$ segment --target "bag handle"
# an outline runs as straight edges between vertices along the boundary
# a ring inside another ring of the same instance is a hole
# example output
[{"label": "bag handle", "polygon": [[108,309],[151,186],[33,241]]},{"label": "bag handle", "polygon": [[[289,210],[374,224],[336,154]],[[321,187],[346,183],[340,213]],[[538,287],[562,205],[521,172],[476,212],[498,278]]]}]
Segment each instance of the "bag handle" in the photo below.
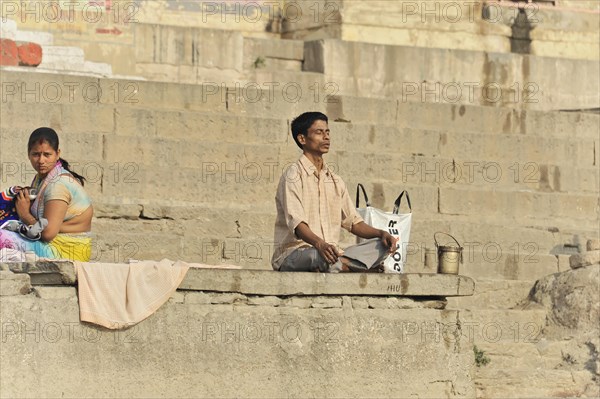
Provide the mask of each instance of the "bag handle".
[{"label": "bag handle", "polygon": [[360,183],[359,182],[357,186],[356,197],[356,208],[359,208],[359,189],[361,189],[364,196],[365,202],[367,207],[369,207],[371,206],[367,195],[364,186]]},{"label": "bag handle", "polygon": [[394,204],[393,214],[398,214],[402,198],[406,193],[406,200],[411,214],[412,212],[412,208],[411,203],[408,192],[405,190],[401,192],[401,193],[396,200]]}]

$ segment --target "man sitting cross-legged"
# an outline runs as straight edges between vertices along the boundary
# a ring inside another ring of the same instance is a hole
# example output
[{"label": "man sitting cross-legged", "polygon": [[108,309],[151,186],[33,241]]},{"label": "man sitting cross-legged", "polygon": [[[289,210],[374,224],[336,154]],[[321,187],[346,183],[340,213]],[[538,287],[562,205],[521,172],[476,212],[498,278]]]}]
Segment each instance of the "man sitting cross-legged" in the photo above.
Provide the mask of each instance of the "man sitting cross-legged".
[{"label": "man sitting cross-legged", "polygon": [[[294,119],[291,126],[293,139],[303,152],[299,160],[287,168],[280,179],[276,195],[277,217],[275,225],[275,248],[272,260],[273,269],[281,271],[313,271],[328,272],[351,271],[365,271],[377,266],[397,248],[397,240],[385,231],[376,229],[366,224],[357,213],[342,179],[331,170],[323,159],[323,155],[328,153],[330,148],[330,133],[327,116],[318,112],[307,112]],[[341,226],[358,237],[372,239],[350,247],[344,252],[338,246]]]}]

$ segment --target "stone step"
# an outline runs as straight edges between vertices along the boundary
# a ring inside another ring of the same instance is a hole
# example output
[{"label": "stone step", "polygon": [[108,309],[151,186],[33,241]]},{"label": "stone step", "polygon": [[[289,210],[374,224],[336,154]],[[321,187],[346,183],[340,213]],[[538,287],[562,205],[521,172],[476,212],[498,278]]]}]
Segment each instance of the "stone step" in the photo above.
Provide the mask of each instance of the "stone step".
[{"label": "stone step", "polygon": [[[198,167],[214,174],[225,168],[233,169],[237,167],[252,175],[259,173],[265,177],[270,173],[270,179],[278,180],[284,167],[297,158],[299,152],[288,131],[287,121],[231,116],[197,116],[193,122],[181,115],[175,114],[151,123],[151,130],[145,128],[143,120],[118,113],[117,119],[117,135],[112,134],[112,120],[98,122],[96,129],[105,126],[103,135],[79,132],[79,125],[87,122],[77,121],[80,117],[72,109],[68,114],[73,116],[65,125],[64,141],[67,153],[74,154],[83,153],[92,140],[97,146],[104,147],[108,155],[107,162],[130,162],[129,152],[122,149],[134,148],[143,155],[136,162],[139,168],[157,165]],[[557,192],[579,194],[598,193],[598,169],[584,166],[593,160],[580,158],[581,163],[546,164],[522,157],[504,160],[496,158],[448,158],[435,154],[432,148],[429,156],[413,156],[414,152],[426,151],[428,143],[433,144],[437,135],[427,136],[430,131],[411,130],[401,135],[406,141],[395,154],[389,151],[390,140],[379,139],[380,147],[363,145],[357,131],[352,130],[352,137],[343,137],[327,158],[329,163],[342,176],[357,176],[361,183],[388,184],[380,172],[388,165],[396,165],[385,173],[387,179],[411,185],[424,185],[436,187],[514,190],[547,193]],[[241,156],[235,162],[226,156],[211,155],[204,159],[203,154],[219,154],[230,149],[232,144],[240,141],[265,147],[256,151],[257,160]],[[279,152],[278,165],[258,160],[260,152]],[[9,153],[7,160],[19,160],[19,149],[12,140],[4,144]],[[95,118],[111,118],[111,110],[101,106],[106,112],[97,109]],[[367,160],[375,148],[383,148],[377,159],[361,162],[356,160]],[[19,129],[15,125],[2,129],[8,138]],[[358,142],[354,147],[362,151],[352,150],[350,144],[353,140]],[[573,141],[559,140],[565,142],[562,147],[569,147]],[[583,149],[595,156],[593,148]],[[92,155],[90,161],[97,161]]]},{"label": "stone step", "polygon": [[84,61],[83,71],[108,77],[112,75],[112,67],[110,64],[106,63],[93,62],[89,61]]},{"label": "stone step", "polygon": [[[596,140],[600,117],[594,114],[578,113],[529,111],[520,113],[500,108],[466,106],[459,109],[455,106],[435,104],[398,104],[393,101],[380,101],[347,97],[340,97],[338,105],[345,109],[331,110],[330,125],[339,149],[350,150],[358,147],[384,151],[395,144],[402,148],[396,136],[402,137],[402,143],[408,142],[416,149],[410,152],[427,154],[438,153],[456,140],[476,140],[482,144],[491,140],[513,140],[525,146],[530,143],[546,145],[554,140],[574,139],[591,141]],[[59,86],[64,94],[54,101],[40,101],[39,105],[50,112],[60,110],[73,113],[70,117],[80,123],[68,126],[73,129],[83,129],[82,122],[101,111],[106,119],[115,111],[113,103],[119,104],[117,116],[121,122],[116,132],[125,135],[164,136],[167,129],[173,138],[187,138],[191,130],[200,130],[208,125],[220,132],[227,132],[226,127],[236,120],[251,123],[266,121],[285,124],[296,115],[287,112],[283,115],[232,113],[223,108],[201,111],[191,111],[183,106],[179,109],[156,109],[143,97],[146,85],[163,85],[158,83],[135,81],[124,82],[113,79],[102,79],[101,82],[115,82],[101,87],[102,93],[98,101],[84,101],[95,99],[91,92],[85,98],[80,91],[83,87],[99,86],[94,81],[84,78],[69,77],[73,86],[73,98],[69,98],[69,86],[59,81],[54,81],[43,75],[36,75],[27,80],[27,89],[34,87],[37,80],[40,87]],[[369,103],[375,108],[387,107],[390,115],[398,112],[402,114],[398,118],[374,120],[357,118],[363,112]],[[31,96],[23,96],[19,89],[24,80],[14,76],[15,72],[4,72],[2,80],[14,85],[15,94],[8,98],[23,99],[14,106],[28,107],[26,100],[35,98]],[[144,124],[136,129],[134,123],[125,123],[128,119]],[[346,122],[335,122],[340,115]],[[354,142],[346,140],[347,135],[353,137]],[[289,134],[287,125],[280,128]],[[348,107],[352,113],[345,119]],[[458,113],[471,116],[456,117]],[[171,85],[177,88],[182,85]]]},{"label": "stone step", "polygon": [[[499,246],[504,254],[519,255],[533,258],[540,255],[554,255],[568,250],[557,247],[567,244],[572,247],[569,251],[578,251],[577,242],[585,242],[586,238],[594,236],[594,230],[580,232],[577,238],[571,231],[562,235],[558,232],[551,232],[547,229],[539,228],[474,223],[472,220],[446,217],[432,214],[422,218],[413,217],[411,233],[411,246],[407,252],[422,262],[425,248],[434,248],[433,234],[438,231],[449,232],[468,250],[488,253],[490,259],[495,253],[494,249]],[[121,201],[119,195],[112,198],[106,194],[96,199],[96,216],[104,218],[137,218],[142,210],[137,207],[143,205],[146,218],[184,221],[198,219],[207,221],[212,220],[220,220],[219,226],[231,225],[217,231],[226,236],[237,228],[235,221],[239,220],[242,226],[246,225],[245,220],[252,221],[252,229],[245,232],[259,238],[271,238],[275,214],[274,200],[259,206],[249,203],[232,204],[227,207],[210,205],[204,206],[192,201],[187,202],[177,199],[152,200],[152,205],[148,205],[149,201],[142,198],[128,204]],[[264,221],[266,222],[259,228],[254,221]],[[353,235],[343,241],[350,242],[354,240]],[[94,187],[94,182],[88,182],[89,187]],[[445,236],[438,236],[441,242]]]},{"label": "stone step", "polygon": [[448,298],[447,308],[460,309],[511,309],[527,298],[529,293],[536,280],[506,280],[477,278],[473,296],[460,298]]},{"label": "stone step", "polygon": [[[402,150],[396,155],[383,148],[376,161],[356,162],[357,159],[367,159],[369,147],[364,147],[365,152],[345,151],[356,137],[344,137],[339,150],[332,151],[327,160],[341,176],[361,176],[361,182],[386,183],[381,178],[381,169],[388,165],[397,165],[385,174],[388,179],[412,185],[421,184],[462,189],[467,188],[524,190],[543,193],[560,192],[585,194],[598,192],[598,168],[587,168],[567,163],[550,165],[522,157],[511,161],[494,158],[467,159],[458,157],[452,158],[433,156],[407,156],[403,154],[425,149],[427,140],[419,139],[427,132],[411,131],[407,140],[409,144],[401,146]],[[151,133],[133,119],[117,117],[118,135],[108,133],[105,138],[107,144],[97,143],[110,149],[108,161],[129,161],[129,153],[118,150],[124,148],[137,148],[144,156],[136,161],[139,166],[161,164],[181,166],[197,166],[201,169],[211,163],[219,170],[223,163],[230,168],[237,167],[225,157],[210,156],[205,161],[201,155],[227,150],[241,139],[246,143],[262,145],[266,142],[276,151],[285,149],[278,162],[282,164],[273,178],[278,179],[284,165],[296,159],[298,152],[288,132],[286,121],[239,117],[197,117],[194,124],[185,118],[175,122],[173,117],[154,123],[157,133]],[[70,128],[65,135],[65,145],[71,148],[70,154],[85,150],[78,145],[88,146],[89,138],[99,141],[101,137],[88,133],[80,134]],[[256,169],[257,163],[266,172],[273,165],[249,159],[239,159],[239,167]],[[209,132],[205,133],[194,125],[203,122]],[[202,143],[194,137],[194,133],[203,136]],[[426,142],[412,148],[414,141]],[[71,120],[68,127],[74,127],[75,123]],[[565,141],[564,148],[571,143]],[[273,152],[266,148],[262,151]],[[211,151],[205,151],[210,145]],[[584,164],[592,162],[590,158]]]},{"label": "stone step", "polygon": [[[529,368],[533,370],[540,369],[551,370],[559,368],[563,362],[563,353],[564,343],[559,341],[549,341],[542,337],[538,342],[478,342],[477,347],[491,361],[484,367],[477,368],[477,375],[482,377],[499,369],[508,370],[518,368]],[[449,301],[456,298],[448,298]]]},{"label": "stone step", "polygon": [[541,338],[541,332],[546,324],[546,310],[515,310],[475,309],[469,310],[460,310],[459,313],[457,323],[460,323],[461,334],[461,343],[470,344],[478,346],[485,344],[510,343],[524,343],[528,344],[537,343]]},{"label": "stone step", "polygon": [[489,220],[503,218],[508,222],[522,225],[531,223],[539,218],[550,217],[559,224],[564,220],[580,221],[583,227],[597,222],[598,208],[598,195],[582,194],[552,193],[540,193],[522,190],[518,191],[491,189],[484,190],[477,187],[457,188],[440,188],[439,212],[446,214],[480,215],[480,220]]},{"label": "stone step", "polygon": [[[278,154],[272,154],[268,157],[243,159],[244,147],[246,151],[253,146],[231,145],[224,148],[214,149],[206,148],[206,152],[181,154],[191,162],[174,170],[166,161],[152,169],[144,167],[138,163],[115,157],[107,161],[126,169],[121,179],[113,179],[114,173],[108,172],[103,179],[103,192],[109,196],[117,195],[126,184],[128,193],[142,199],[158,198],[178,186],[181,201],[195,201],[199,204],[207,204],[222,198],[233,198],[243,193],[260,204],[271,204],[280,173],[288,162],[294,162],[293,158],[282,159]],[[394,199],[402,189],[408,190],[411,195],[415,217],[423,218],[436,213],[451,215],[477,216],[480,222],[497,223],[502,220],[519,226],[544,225],[548,217],[552,217],[553,225],[569,227],[578,224],[583,228],[589,228],[597,224],[598,197],[593,194],[548,193],[492,189],[475,187],[457,188],[441,188],[386,182],[381,188],[384,198]],[[348,187],[355,187],[355,181],[347,178]]]},{"label": "stone step", "polygon": [[[134,242],[145,257],[153,254],[154,247],[145,233],[153,234],[155,242],[160,242],[160,234],[169,235],[174,241],[169,246],[171,253],[180,254],[182,250],[190,261],[199,258],[208,263],[223,262],[224,250],[231,253],[230,257],[247,267],[268,269],[274,241],[272,237],[275,214],[272,203],[265,212],[259,212],[246,206],[223,209],[195,206],[165,206],[141,204],[122,204],[116,196],[113,204],[95,203],[94,231],[100,242],[117,240],[123,244]],[[531,284],[532,280],[569,268],[567,255],[556,257],[540,247],[553,245],[540,240],[534,242],[526,229],[519,230],[514,227],[503,235],[491,236],[487,242],[479,236],[474,240],[466,241],[461,238],[459,242],[465,247],[464,254],[465,263],[460,266],[460,273],[476,278],[516,280],[523,298],[528,294],[524,284]],[[422,223],[416,219],[411,232],[411,243],[408,249],[406,272],[432,272],[423,268],[424,248],[433,247],[432,237],[427,236],[425,243],[417,241]],[[470,237],[469,230],[461,230],[462,224],[452,222],[453,234],[459,237]],[[352,245],[355,241],[352,235],[342,235],[342,246]],[[502,299],[511,306],[519,299],[512,297]],[[485,231],[486,226],[478,227],[471,225],[474,231]],[[526,238],[521,242],[514,242],[519,234]],[[105,196],[99,196],[104,200],[110,199]],[[498,226],[498,231],[502,231],[502,226]]]},{"label": "stone step", "polygon": [[[24,105],[34,97],[24,95],[21,83],[27,82],[26,90],[38,83],[41,88],[51,85],[62,87],[63,94],[51,104],[67,104],[71,107],[79,105],[100,104],[119,104],[119,113],[132,108],[141,110],[138,117],[152,123],[155,109],[161,112],[181,111],[248,116],[257,118],[280,119],[288,120],[308,109],[326,112],[332,121],[349,121],[355,124],[372,124],[376,120],[378,126],[395,126],[405,128],[484,134],[506,133],[523,135],[538,134],[545,137],[582,138],[596,139],[600,116],[588,113],[572,112],[518,111],[506,108],[465,105],[418,103],[405,103],[393,100],[339,96],[326,98],[320,93],[319,101],[315,101],[314,95],[304,95],[293,101],[286,101],[278,90],[270,94],[267,86],[260,93],[252,89],[228,90],[215,83],[202,86],[114,79],[95,80],[89,77],[77,77],[64,74],[48,75],[6,71],[0,78],[5,83],[15,84],[15,92],[11,98],[21,99]],[[82,91],[92,85],[100,87],[102,94],[97,101],[89,101],[93,93],[83,96]],[[70,84],[73,88],[73,96],[68,95]],[[39,100],[35,106],[44,105]]]},{"label": "stone step", "polygon": [[590,373],[586,371],[532,369],[528,368],[505,370],[492,370],[484,367],[479,369],[478,373],[484,375],[476,377],[475,381],[478,398],[523,398],[580,397],[584,392],[581,388],[591,383]]},{"label": "stone step", "polygon": [[[252,268],[269,269],[274,245],[273,228],[275,216],[273,212],[265,215],[234,209],[211,212],[207,209],[189,207],[171,211],[152,206],[135,204],[116,206],[97,204],[95,208],[94,231],[99,247],[130,244],[135,246],[142,256],[154,258],[158,247],[165,246],[172,255],[184,256],[186,260],[207,263],[229,262]],[[522,296],[507,298],[489,307],[509,307],[527,296],[523,285],[536,279],[558,271],[558,260],[552,255],[535,254],[515,256],[512,251],[495,244],[493,251],[481,246],[469,246],[465,252],[465,263],[459,266],[459,273],[478,279],[487,278],[518,280],[512,286],[508,284],[504,291],[514,293],[516,285]],[[435,272],[435,270],[424,270],[422,263],[422,254],[411,245],[407,258],[406,273]],[[343,247],[354,244],[354,238],[340,241]],[[483,294],[482,298],[494,298],[502,293]],[[160,240],[161,234],[170,238],[165,241]],[[189,219],[177,217],[182,213]],[[510,253],[493,252],[499,249]]]},{"label": "stone step", "polygon": [[[392,140],[381,140],[381,146],[361,146],[359,133],[342,137],[334,142],[335,147],[328,156],[328,163],[336,165],[336,169],[342,176],[360,174],[368,181],[381,179],[381,169],[387,165],[397,165],[385,175],[389,179],[410,183],[456,186],[469,185],[518,189],[547,192],[557,191],[578,192],[598,192],[598,169],[592,166],[598,163],[598,153],[595,142],[575,142],[567,139],[535,139],[528,143],[506,136],[501,141],[485,136],[476,137],[481,150],[451,152],[430,147],[427,156],[420,156],[422,150],[427,151],[427,143],[433,143],[436,134],[426,139],[428,131],[411,130],[399,133],[396,140],[407,140],[393,152],[391,142],[385,147],[383,142]],[[190,165],[185,159],[175,155],[180,151],[171,151],[175,147],[196,148],[200,145],[216,148],[243,140],[247,143],[266,145],[278,151],[284,149],[286,155],[295,156],[298,150],[289,133],[286,121],[237,117],[197,117],[195,122],[181,118],[173,123],[173,117],[157,120],[156,134],[148,138],[150,132],[137,125],[125,115],[118,115],[117,120],[117,136],[108,136],[111,144],[117,147],[121,144],[143,149],[166,145],[162,151],[164,158],[171,158],[172,163]],[[522,148],[547,148],[546,156],[553,160],[549,165],[546,158],[533,151],[525,152]],[[380,148],[376,159],[371,159],[367,162],[355,162],[372,154]],[[194,133],[203,137],[200,144]],[[204,127],[194,125],[204,121]],[[473,147],[478,145],[472,141],[468,143]],[[507,148],[500,151],[492,148]],[[186,127],[179,127],[184,122]],[[354,147],[352,141],[358,142]],[[150,162],[155,161],[151,155]]]},{"label": "stone step", "polygon": [[16,40],[17,29],[17,25],[16,21],[6,18],[2,18],[0,21],[0,38],[5,39]]},{"label": "stone step", "polygon": [[244,47],[243,51],[244,55],[243,66],[245,70],[258,72],[266,70],[271,71],[285,69],[301,72],[304,55],[304,42],[299,40],[294,40],[264,39],[244,37]]},{"label": "stone step", "polygon": [[[522,136],[539,135],[544,137],[583,138],[595,139],[600,121],[600,115],[591,113],[569,112],[554,112],[515,110],[497,107],[482,107],[471,105],[459,105],[424,103],[411,103],[405,102],[398,105],[398,126],[419,129],[441,130],[449,135],[455,133],[492,134],[502,133]],[[347,103],[357,101],[359,99],[345,97],[343,101]]]},{"label": "stone step", "polygon": [[[491,246],[473,247],[463,251],[463,257],[467,256],[463,264],[459,264],[459,274],[469,276],[478,279],[482,278],[491,279],[522,280],[528,281],[535,280],[551,274],[559,272],[558,259],[553,255],[537,254],[534,249],[531,255],[514,255],[513,251],[523,250],[516,245],[509,249],[503,248],[500,244],[494,243]],[[407,254],[407,260],[410,266],[411,262],[411,258]],[[415,259],[412,264],[419,261]],[[534,248],[535,244],[531,246]]]},{"label": "stone step", "polygon": [[76,71],[84,69],[84,50],[78,47],[68,46],[43,46],[43,57],[42,62],[39,67],[45,69],[61,71]]},{"label": "stone step", "polygon": [[[340,88],[340,94],[364,97],[379,97],[398,98],[405,101],[485,105],[544,110],[593,108],[598,107],[599,69],[597,60],[576,60],[494,52],[484,52],[408,46],[395,46],[327,39],[306,43],[304,70],[322,72],[327,80],[337,82]],[[571,82],[557,82],[549,77],[576,68],[581,71],[582,81],[575,84]],[[403,68],[395,68],[399,60],[403,60]],[[535,82],[531,82],[531,76],[535,76]],[[378,59],[374,65],[372,59]]]},{"label": "stone step", "polygon": [[[593,237],[594,230],[580,232],[578,237],[572,232],[567,232],[563,235],[540,228],[524,227],[474,223],[472,220],[446,217],[430,214],[422,218],[413,217],[411,233],[411,246],[408,250],[409,254],[422,262],[425,248],[434,248],[433,233],[439,231],[451,233],[468,251],[485,253],[488,259],[495,258],[498,246],[504,255],[520,255],[532,260],[541,255],[555,255],[567,250],[561,247],[566,244],[572,247],[569,251],[578,251],[577,242],[585,242],[586,237]],[[110,218],[138,218],[141,211],[137,205],[144,206],[145,218],[186,221],[198,219],[207,221],[212,220],[222,220],[217,226],[226,226],[228,222],[231,226],[216,230],[226,237],[237,228],[236,219],[246,228],[247,222],[252,224],[252,228],[244,232],[260,238],[271,237],[275,214],[274,200],[260,205],[248,203],[232,204],[228,207],[209,205],[204,207],[193,201],[186,202],[179,198],[167,199],[152,199],[152,206],[148,205],[150,200],[141,198],[124,204],[118,195],[112,198],[105,194],[96,199],[97,217]],[[99,182],[88,181],[88,187],[95,187]],[[260,228],[253,221],[266,221]],[[440,242],[445,242],[445,236],[440,235]],[[349,242],[354,239],[350,236],[345,241]],[[110,173],[117,173],[113,168]],[[469,261],[468,255],[465,259]]]},{"label": "stone step", "polygon": [[[510,53],[511,49],[512,28],[522,6],[510,2],[492,3],[460,3],[444,1],[429,5],[423,3],[373,1],[363,4],[358,2],[340,3],[333,13],[313,20],[307,19],[285,22],[283,36],[288,37],[302,38],[306,40],[328,37],[359,42],[367,42],[394,45],[410,45],[422,47],[449,48],[468,50],[478,50],[484,47],[490,51]],[[579,36],[588,36],[584,41],[597,44],[597,13],[579,9],[582,3],[591,3],[579,1],[568,9],[561,1],[560,8],[538,2],[529,5],[523,9],[533,29],[531,33],[533,54],[578,58],[593,58],[593,51],[580,54],[565,48],[580,41]],[[539,49],[537,45],[544,44],[549,40],[560,41],[560,46],[555,46],[549,49]],[[309,15],[312,9],[307,3],[302,10]],[[596,6],[586,6],[593,10]]]},{"label": "stone step", "polygon": [[411,147],[403,146],[404,150],[400,150],[396,153],[382,152],[373,157],[374,152],[369,152],[358,147],[359,151],[332,150],[327,157],[330,164],[334,164],[340,176],[354,176],[372,184],[380,184],[388,180],[413,185],[420,184],[430,186],[466,189],[492,189],[548,193],[598,193],[600,173],[591,158],[596,156],[592,148],[587,151],[582,145],[582,150],[590,153],[584,162],[580,157],[571,163],[551,164],[529,160],[525,157],[517,157],[510,159],[483,157],[477,159],[456,157],[403,155],[402,151],[412,151]]},{"label": "stone step", "polygon": [[15,41],[30,42],[36,43],[43,46],[44,49],[48,46],[52,46],[54,41],[53,34],[45,32],[39,31],[35,31],[17,30],[15,37]]},{"label": "stone step", "polygon": [[[415,219],[424,220],[440,214],[451,216],[458,215],[468,219],[476,215],[479,222],[499,225],[509,223],[515,226],[546,226],[550,228],[585,231],[593,229],[597,222],[593,215],[597,214],[597,196],[581,194],[552,194],[493,190],[493,204],[488,208],[479,203],[490,198],[490,190],[440,188],[438,197],[438,189],[415,185],[400,185],[391,183],[381,188],[384,198],[394,199],[402,189],[410,191]],[[151,170],[144,168],[133,162],[112,162],[102,178],[103,192],[108,197],[117,196],[125,190],[129,196],[142,200],[160,198],[177,187],[179,201],[185,201],[207,206],[222,198],[233,198],[242,195],[255,201],[258,210],[271,209],[278,180],[271,178],[276,174],[272,169],[260,172],[260,163],[244,168],[234,162],[225,169],[218,163],[216,167],[212,159],[205,158],[205,169],[181,167],[174,171],[166,165]],[[275,158],[269,161],[276,169],[281,163]],[[348,187],[355,187],[355,182],[347,179]],[[547,221],[547,217],[552,217],[552,224]]]}]

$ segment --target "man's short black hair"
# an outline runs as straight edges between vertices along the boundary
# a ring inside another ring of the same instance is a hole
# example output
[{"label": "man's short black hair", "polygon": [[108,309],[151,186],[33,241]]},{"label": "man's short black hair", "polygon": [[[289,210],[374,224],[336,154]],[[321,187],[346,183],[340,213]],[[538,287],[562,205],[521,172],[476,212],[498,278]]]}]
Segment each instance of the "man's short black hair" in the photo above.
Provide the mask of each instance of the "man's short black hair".
[{"label": "man's short black hair", "polygon": [[302,149],[302,146],[297,137],[300,133],[301,134],[307,135],[309,129],[315,121],[319,120],[324,121],[328,123],[328,119],[326,115],[320,112],[307,112],[300,115],[293,120],[291,124],[291,129],[293,138],[297,145]]}]

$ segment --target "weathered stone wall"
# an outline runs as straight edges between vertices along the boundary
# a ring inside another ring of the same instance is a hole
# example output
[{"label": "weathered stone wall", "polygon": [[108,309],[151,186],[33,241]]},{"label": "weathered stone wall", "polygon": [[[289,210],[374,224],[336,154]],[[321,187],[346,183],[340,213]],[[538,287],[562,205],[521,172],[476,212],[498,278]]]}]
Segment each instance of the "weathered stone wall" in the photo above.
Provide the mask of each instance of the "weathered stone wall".
[{"label": "weathered stone wall", "polygon": [[[53,46],[71,46],[81,48],[89,61],[108,63],[116,75],[140,75],[150,78],[194,83],[198,76],[204,78],[213,76],[244,81],[245,75],[241,73],[239,57],[243,51],[242,38],[259,38],[265,40],[275,40],[280,38],[310,40],[332,38],[346,41],[426,48],[478,51],[482,49],[491,53],[523,52],[543,57],[599,60],[600,56],[598,27],[600,14],[594,3],[578,2],[579,7],[567,2],[556,7],[535,3],[521,9],[513,2],[492,3],[480,2],[459,3],[448,0],[431,2],[399,1],[336,1],[314,0],[290,1],[250,1],[242,0],[231,2],[197,1],[114,1],[102,3],[79,0],[59,8],[58,2],[30,1],[18,2],[5,1],[0,9],[0,15],[15,21],[21,31],[31,31],[31,37]],[[174,55],[197,52],[191,63],[155,65],[170,41],[172,45],[168,52]],[[526,27],[514,26],[520,12],[526,18]],[[259,66],[263,66],[258,56],[249,62]],[[290,67],[272,59],[271,66]],[[154,44],[160,45],[153,51],[147,51]],[[212,30],[225,31],[216,35]]]},{"label": "weathered stone wall", "polygon": [[[598,25],[600,16],[597,5],[590,2],[559,2],[559,7],[550,6],[545,3],[537,2],[524,6],[525,2],[457,2],[450,0],[419,2],[410,0],[392,1],[374,1],[364,2],[349,0],[329,1],[321,0],[317,1],[307,0],[298,2],[301,11],[284,19],[282,37],[309,40],[333,38],[347,41],[432,48],[456,49],[505,53],[523,51],[516,44],[524,39],[527,41],[526,53],[541,56],[596,60],[600,58]],[[298,18],[296,14],[313,16],[313,18]]]},{"label": "weathered stone wall", "polygon": [[[242,52],[242,36],[261,38],[279,38],[279,31],[269,32],[277,16],[281,14],[281,1],[238,1],[234,2],[198,1],[166,1],[124,0],[100,2],[84,0],[76,0],[69,2],[50,2],[34,0],[21,1],[3,1],[0,10],[1,17],[16,21],[19,30],[34,32],[31,36],[52,46],[70,46],[82,49],[88,60],[110,64],[115,75],[134,75],[152,74],[146,58],[136,61],[140,49],[144,50],[156,40],[176,40],[174,32],[192,30],[196,34],[186,37],[193,42],[186,43],[185,50],[190,53],[194,47],[198,50],[195,65],[206,66],[207,59],[239,57]],[[170,26],[171,34],[167,36],[157,34],[155,39],[148,38],[148,29],[160,29],[161,26]],[[182,73],[182,81],[189,81],[189,73]],[[178,52],[184,49],[177,47],[169,51]],[[217,61],[212,68],[223,68]],[[222,53],[222,49],[230,49],[230,53]],[[214,33],[214,29],[229,32]],[[206,51],[210,52],[209,58]]]},{"label": "weathered stone wall", "polygon": [[[305,43],[304,70],[323,73],[326,82],[333,82],[341,93],[354,96],[395,98],[403,102],[419,102],[486,105],[544,110],[568,110],[600,107],[600,68],[597,61],[576,60],[501,53],[378,45],[361,42],[333,40],[319,40]],[[580,72],[579,79],[555,79],[568,71],[576,68]]]},{"label": "weathered stone wall", "polygon": [[[459,290],[457,277],[447,276],[313,275],[304,273],[293,289],[294,295],[278,282],[283,273],[211,270],[190,270],[179,291],[153,315],[135,326],[123,331],[112,331],[79,322],[76,292],[73,287],[55,287],[35,285],[32,293],[5,283],[26,275],[2,271],[0,308],[2,381],[0,391],[1,397],[234,397],[363,397],[367,396],[445,398],[475,397],[471,378],[474,359],[469,334],[461,332],[458,311],[443,310],[444,299],[397,296],[408,292],[418,295],[472,293],[473,281],[462,277]],[[316,295],[320,287],[340,289],[347,295]],[[383,292],[376,293],[379,279],[390,280],[382,283]],[[397,290],[385,290],[389,284],[403,286]],[[283,279],[292,282],[294,275],[286,274]],[[225,274],[237,283],[231,287]],[[373,294],[364,296],[364,287]],[[240,293],[253,290],[253,295]]]},{"label": "weathered stone wall", "polygon": [[[89,179],[87,187],[95,202],[96,260],[120,261],[132,257],[158,259],[168,257],[208,263],[223,262],[268,269],[273,240],[274,191],[282,169],[299,156],[287,130],[290,118],[309,108],[327,112],[331,118],[335,150],[328,157],[353,192],[357,182],[365,184],[375,206],[388,209],[402,188],[410,192],[414,214],[411,240],[417,245],[409,255],[410,270],[421,270],[424,248],[433,245],[433,232],[446,230],[471,246],[463,267],[469,275],[531,280],[559,270],[558,254],[565,243],[576,244],[577,236],[594,232],[598,222],[598,150],[598,115],[579,113],[518,112],[490,107],[430,104],[338,97],[335,103],[315,102],[313,96],[304,96],[296,102],[270,101],[268,91],[259,92],[260,102],[248,101],[252,93],[229,91],[213,86],[197,86],[3,71],[3,97],[0,153],[4,185],[29,183],[34,174],[23,155],[28,135],[37,126],[49,125],[60,130],[64,157]],[[48,100],[58,86],[63,94],[52,103]]]},{"label": "weathered stone wall", "polygon": [[[0,153],[3,185],[28,184],[34,173],[24,157],[27,136],[35,127],[49,125],[60,130],[64,157],[88,178],[87,188],[95,202],[96,259],[118,261],[133,257],[159,259],[167,257],[210,263],[222,261],[267,269],[272,254],[275,186],[284,167],[299,156],[287,130],[290,118],[307,109],[322,110],[331,116],[334,146],[328,157],[353,192],[357,182],[365,184],[375,206],[388,209],[402,188],[410,191],[414,215],[411,239],[416,245],[408,260],[412,270],[420,270],[425,247],[432,246],[434,231],[449,231],[462,242],[473,243],[465,259],[464,271],[482,276],[530,280],[559,270],[558,254],[565,243],[576,244],[577,236],[594,232],[598,222],[598,160],[597,115],[582,113],[515,112],[508,109],[338,97],[335,103],[303,96],[296,102],[269,99],[269,92],[230,91],[213,85],[198,86],[2,71],[3,97]],[[57,87],[63,94],[53,100]]]},{"label": "weathered stone wall", "polygon": [[[213,287],[179,291],[163,309],[138,327],[119,334],[79,325],[73,288],[36,286],[33,295],[27,276],[2,272],[1,396],[18,396],[283,396],[556,397],[597,396],[597,335],[574,338],[553,333],[553,318],[566,314],[556,306],[577,297],[555,287],[569,278],[551,277],[536,285],[548,288],[543,306],[522,303],[537,279],[570,269],[574,262],[567,254],[582,251],[582,240],[598,236],[599,210],[598,63],[572,58],[597,59],[597,3],[556,1],[558,7],[527,8],[526,17],[537,15],[538,23],[513,31],[510,17],[490,23],[491,14],[475,21],[439,22],[402,21],[402,2],[311,2],[302,4],[303,18],[295,18],[290,4],[279,20],[235,21],[236,11],[219,8],[204,21],[198,2],[151,2],[132,9],[143,21],[83,23],[19,24],[21,40],[36,38],[53,61],[39,71],[5,68],[0,71],[0,185],[27,184],[34,175],[24,156],[26,138],[35,127],[49,125],[59,130],[63,155],[86,177],[95,208],[93,260],[116,262],[131,258],[160,259],[166,257],[206,263],[235,263],[251,269],[268,269],[273,242],[274,192],[280,172],[300,154],[289,136],[289,120],[307,109],[329,114],[333,145],[327,159],[353,190],[358,181],[366,185],[373,205],[388,210],[401,189],[410,191],[414,212],[407,272],[423,271],[424,248],[433,247],[433,232],[450,231],[465,247],[460,273],[477,278],[476,295],[445,300],[398,298],[395,293],[416,287],[407,276],[377,276],[372,279],[399,278],[384,295],[339,291],[306,295],[305,279],[297,274],[272,286],[300,288],[303,292],[239,292],[243,279],[222,283],[238,289],[216,294]],[[521,101],[484,101],[484,92],[464,90],[461,101],[452,101],[452,83],[498,84],[504,95]],[[286,37],[335,38],[309,43],[277,39],[279,21]],[[347,288],[350,276],[327,276],[338,280],[333,289]],[[577,284],[589,285],[598,276],[581,272]],[[286,275],[246,269],[281,280]],[[88,59],[107,63],[90,71]],[[504,1],[502,17],[516,10]],[[482,352],[473,365],[474,345]],[[517,47],[534,55],[513,54]],[[68,385],[56,385],[57,373]],[[80,76],[89,71],[102,78]],[[354,241],[346,234],[343,245]]]}]

